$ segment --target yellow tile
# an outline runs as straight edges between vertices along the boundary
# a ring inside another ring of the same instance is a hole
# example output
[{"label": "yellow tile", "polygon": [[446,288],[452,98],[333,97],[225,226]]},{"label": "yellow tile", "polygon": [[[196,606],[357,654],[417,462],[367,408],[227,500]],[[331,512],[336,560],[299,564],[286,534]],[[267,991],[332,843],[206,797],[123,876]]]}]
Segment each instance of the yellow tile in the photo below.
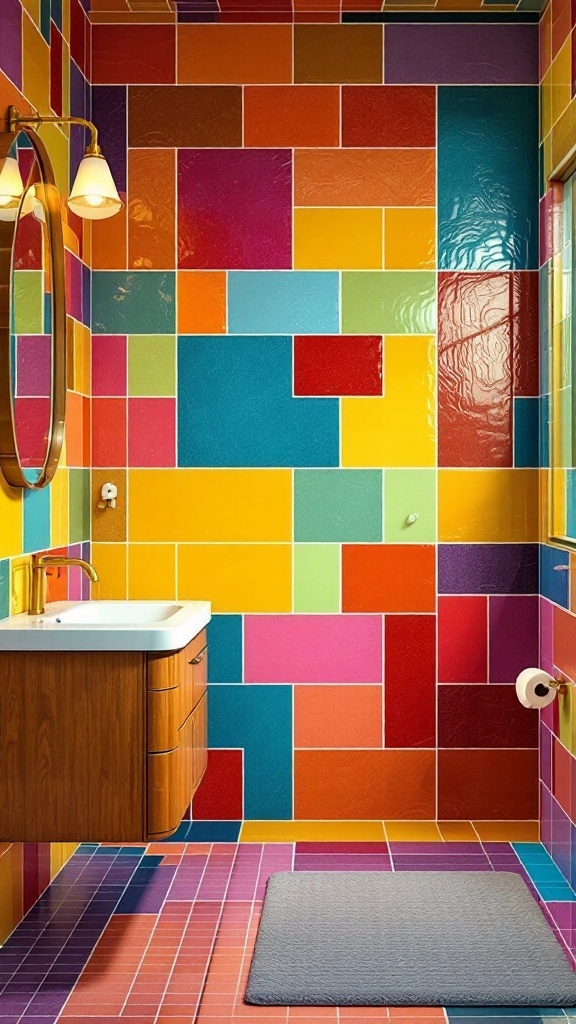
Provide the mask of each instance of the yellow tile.
[{"label": "yellow tile", "polygon": [[576,143],[576,100],[572,99],[555,124],[552,130],[552,165],[555,169],[559,164],[563,162]]},{"label": "yellow tile", "polygon": [[539,823],[535,821],[497,821],[493,822],[483,821],[474,821],[472,823],[482,842],[539,842]]},{"label": "yellow tile", "polygon": [[553,123],[552,108],[552,69],[550,68],[542,80],[541,89],[541,137],[544,138],[551,131]]},{"label": "yellow tile", "polygon": [[55,175],[56,184],[62,196],[67,197],[69,190],[68,140],[59,126],[52,124],[42,126],[39,130],[39,134],[49,152]]},{"label": "yellow tile", "polygon": [[23,509],[22,490],[9,487],[0,473],[0,558],[4,558],[22,553],[23,544]]},{"label": "yellow tile", "polygon": [[558,734],[561,742],[573,755],[575,752],[575,738],[574,734],[576,705],[574,688],[568,686],[568,691],[558,702],[558,715],[559,727]]},{"label": "yellow tile", "polygon": [[129,567],[128,586],[128,595],[130,600],[174,600],[176,596],[176,545],[170,544],[130,544],[128,551],[128,563]]},{"label": "yellow tile", "polygon": [[92,585],[91,597],[95,600],[123,600],[127,598],[126,567],[127,557],[125,544],[103,543],[93,543],[91,550],[91,561],[99,576],[99,582]]},{"label": "yellow tile", "polygon": [[244,821],[240,834],[240,842],[342,842],[346,841],[383,842],[385,838],[383,824],[379,821]]},{"label": "yellow tile", "polygon": [[24,9],[30,16],[36,25],[39,26],[40,22],[40,0],[22,0]]},{"label": "yellow tile", "polygon": [[342,465],[347,466],[386,467],[431,467],[436,465],[435,442],[435,350],[434,339],[428,336],[386,336],[384,343],[384,384],[385,394],[383,398],[345,398],[341,399],[342,421]]},{"label": "yellow tile", "polygon": [[411,821],[387,821],[384,823],[387,840],[390,842],[441,842],[442,838],[437,824],[431,821],[427,822]]},{"label": "yellow tile", "polygon": [[[71,0],[63,0],[62,5],[62,32],[65,43],[69,45],[70,39],[70,4]],[[69,77],[65,75],[64,78]]]},{"label": "yellow tile", "polygon": [[32,106],[41,111],[49,111],[49,85],[50,81],[49,58],[49,47],[29,16],[24,14],[22,19],[23,39],[23,83],[22,90],[27,100]]},{"label": "yellow tile", "polygon": [[209,541],[286,541],[292,538],[292,475],[290,470],[256,469],[166,469],[162,470],[132,470],[129,475],[129,540],[134,541],[169,541],[176,542]]},{"label": "yellow tile", "polygon": [[[92,513],[92,541],[107,543],[125,542],[126,538],[126,470],[117,469],[109,470],[93,469],[91,475]],[[109,482],[115,485],[118,493],[115,508],[108,506],[103,509],[97,508],[101,498],[102,485]]]},{"label": "yellow tile", "polygon": [[294,211],[294,265],[296,269],[382,269],[382,210],[373,208],[299,208]]},{"label": "yellow tile", "polygon": [[385,210],[384,229],[384,266],[388,269],[430,269],[435,267],[435,247],[436,217],[434,208],[389,208]]},{"label": "yellow tile", "polygon": [[552,146],[553,140],[552,131],[543,137],[543,177],[546,182],[551,176],[554,168],[553,163],[553,153]]},{"label": "yellow tile", "polygon": [[438,824],[442,838],[446,842],[471,842],[478,841],[478,836],[472,825],[469,821],[439,821]]},{"label": "yellow tile", "polygon": [[61,466],[57,471],[50,485],[51,527],[51,547],[67,546],[69,539],[69,477],[68,470]]},{"label": "yellow tile", "polygon": [[9,846],[0,858],[0,945],[4,943],[22,916],[22,901],[23,879],[22,856],[23,845],[19,843],[14,843]]},{"label": "yellow tile", "polygon": [[439,540],[445,542],[529,542],[538,540],[538,471],[526,469],[439,469],[438,474],[438,500]]},{"label": "yellow tile", "polygon": [[292,560],[291,545],[257,544],[193,544],[179,546],[178,563],[178,599],[183,600],[211,600],[213,612],[291,612],[292,602],[291,564]]},{"label": "yellow tile", "polygon": [[551,101],[553,123],[557,121],[569,104],[572,97],[572,40],[569,36],[559,51],[551,67],[552,94]]},{"label": "yellow tile", "polygon": [[[64,71],[62,85],[62,112],[63,116],[70,116],[70,58],[69,47],[67,41],[69,34],[63,39],[63,67]],[[68,126],[64,125],[62,129],[64,135],[69,137],[70,130]],[[65,0],[63,11],[63,24],[67,23],[64,13],[64,8],[68,7],[68,0]]]},{"label": "yellow tile", "polygon": [[10,614],[20,614],[28,610],[29,606],[30,586],[30,565],[31,561],[30,556],[23,556],[11,560],[11,597]]}]

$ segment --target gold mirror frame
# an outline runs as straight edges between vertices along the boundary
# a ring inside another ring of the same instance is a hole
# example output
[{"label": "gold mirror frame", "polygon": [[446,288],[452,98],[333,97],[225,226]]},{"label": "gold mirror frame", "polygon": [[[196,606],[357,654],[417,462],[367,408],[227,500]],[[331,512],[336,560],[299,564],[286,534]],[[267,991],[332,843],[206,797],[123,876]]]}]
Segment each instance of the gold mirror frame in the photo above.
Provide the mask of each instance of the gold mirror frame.
[{"label": "gold mirror frame", "polygon": [[0,132],[0,161],[7,157],[19,131],[24,133],[32,146],[44,185],[54,186],[45,190],[44,206],[50,257],[52,308],[51,334],[52,344],[50,429],[45,459],[40,473],[35,481],[28,480],[20,463],[15,424],[11,366],[11,299],[13,248],[20,212],[14,221],[0,221],[0,469],[8,484],[13,487],[34,490],[43,488],[51,482],[57,469],[63,445],[66,401],[66,303],[65,258],[60,203],[53,170],[46,148],[33,129],[19,124],[17,131]]}]

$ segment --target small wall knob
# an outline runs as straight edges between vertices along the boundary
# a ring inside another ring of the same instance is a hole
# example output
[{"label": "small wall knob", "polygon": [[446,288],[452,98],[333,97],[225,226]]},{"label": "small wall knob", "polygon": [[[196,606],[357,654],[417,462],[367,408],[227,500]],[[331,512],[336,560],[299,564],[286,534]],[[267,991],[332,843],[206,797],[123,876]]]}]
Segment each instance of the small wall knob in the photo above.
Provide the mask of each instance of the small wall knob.
[{"label": "small wall knob", "polygon": [[406,517],[406,524],[408,525],[412,525],[417,522],[418,518],[418,515],[414,513],[410,514]]}]

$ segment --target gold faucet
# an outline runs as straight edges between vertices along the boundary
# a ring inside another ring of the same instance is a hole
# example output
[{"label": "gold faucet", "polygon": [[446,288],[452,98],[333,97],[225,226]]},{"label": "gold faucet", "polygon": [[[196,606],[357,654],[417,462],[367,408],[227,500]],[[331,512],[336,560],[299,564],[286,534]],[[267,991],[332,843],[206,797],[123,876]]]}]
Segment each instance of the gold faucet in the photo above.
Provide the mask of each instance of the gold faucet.
[{"label": "gold faucet", "polygon": [[35,554],[32,559],[31,571],[32,577],[29,615],[42,615],[45,611],[46,583],[46,568],[53,567],[78,566],[83,570],[92,582],[98,582],[99,578],[95,570],[91,564],[82,559],[73,557],[39,555]]}]

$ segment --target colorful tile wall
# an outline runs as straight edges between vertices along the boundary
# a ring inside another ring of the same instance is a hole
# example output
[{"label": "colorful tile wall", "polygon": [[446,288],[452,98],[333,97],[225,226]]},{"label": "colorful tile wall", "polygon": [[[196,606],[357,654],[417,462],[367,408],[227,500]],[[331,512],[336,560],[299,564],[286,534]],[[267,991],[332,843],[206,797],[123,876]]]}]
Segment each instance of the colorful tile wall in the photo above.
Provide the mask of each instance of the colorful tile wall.
[{"label": "colorful tile wall", "polygon": [[[535,657],[538,605],[538,468],[534,453],[534,410],[538,395],[537,168],[538,32],[531,24],[323,24],[316,14],[304,23],[267,24],[249,23],[245,11],[219,25],[107,17],[101,3],[93,33],[94,110],[101,112],[113,166],[127,189],[127,218],[95,226],[93,241],[93,464],[117,483],[121,497],[116,512],[93,518],[96,558],[113,596],[211,598],[209,772],[192,811],[201,820],[382,819],[537,818],[537,739],[534,716],[514,704],[512,684],[522,656]],[[473,690],[481,689],[477,735],[472,727]],[[467,741],[455,743],[461,720]]]},{"label": "colorful tile wall", "polygon": [[[17,491],[0,482],[0,617],[26,609],[29,555],[37,550],[49,550],[79,554],[90,538],[89,481],[90,451],[90,392],[91,334],[90,329],[89,238],[78,219],[68,213],[63,201],[64,235],[66,244],[68,389],[65,447],[60,467],[51,486],[43,491]],[[37,4],[8,0],[2,6],[0,41],[0,106],[3,117],[9,103],[16,103],[24,112],[35,106],[44,114],[84,116],[87,109],[89,68],[86,43],[90,30],[87,14],[78,0]],[[73,852],[76,844],[2,844],[0,855],[0,945]],[[31,300],[26,305],[26,320],[17,327],[26,340],[18,349],[18,382],[27,403],[44,402],[46,373],[49,369],[41,308]],[[51,156],[57,183],[65,199],[82,150],[81,132],[50,125],[39,130]],[[62,570],[48,581],[51,600],[85,595],[77,570]],[[39,271],[29,268],[18,271],[18,288],[25,298],[32,298]],[[30,410],[25,417],[30,424]]]},{"label": "colorful tile wall", "polygon": [[[558,273],[553,274],[556,284],[552,295],[553,272],[561,268],[563,236],[562,186],[552,178],[554,170],[566,160],[576,141],[576,101],[573,97],[573,66],[576,26],[574,12],[559,0],[552,0],[544,10],[540,30],[541,118],[540,160],[541,164],[540,311],[541,363],[540,384],[541,543],[540,552],[540,665],[549,672],[575,680],[576,668],[573,652],[576,648],[576,598],[573,554],[549,543],[548,498],[551,446],[548,442],[553,384],[550,368],[551,344],[557,344],[562,319],[571,312],[557,287]],[[574,725],[576,714],[571,692],[541,713],[540,729],[540,812],[542,841],[565,876],[571,883],[576,881],[576,753]],[[567,525],[572,536],[574,495],[568,487]]]}]

